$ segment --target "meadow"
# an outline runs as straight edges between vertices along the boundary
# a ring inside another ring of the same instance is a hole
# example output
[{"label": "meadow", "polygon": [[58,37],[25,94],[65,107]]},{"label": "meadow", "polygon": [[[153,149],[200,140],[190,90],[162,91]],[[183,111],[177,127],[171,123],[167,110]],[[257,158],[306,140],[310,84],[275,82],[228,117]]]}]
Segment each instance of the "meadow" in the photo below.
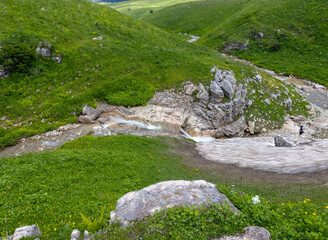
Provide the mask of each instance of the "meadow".
[{"label": "meadow", "polygon": [[[125,135],[121,136],[100,137],[86,136],[65,144],[60,149],[48,152],[28,154],[18,157],[5,158],[0,160],[0,237],[11,235],[18,226],[37,224],[42,232],[42,239],[68,239],[73,229],[88,230],[94,233],[102,228],[105,233],[104,239],[175,239],[179,237],[185,239],[200,239],[238,232],[248,225],[264,226],[272,233],[272,239],[323,239],[328,234],[327,230],[328,204],[326,187],[319,187],[315,184],[273,183],[238,181],[218,175],[212,175],[200,168],[194,168],[185,164],[184,157],[171,151],[174,147],[179,149],[183,140],[179,140],[166,137],[149,138]],[[108,224],[110,211],[115,209],[117,199],[130,191],[134,191],[161,181],[182,179],[187,180],[203,179],[217,184],[219,190],[225,194],[241,212],[241,216],[236,216],[224,208],[214,206],[209,209],[173,209],[138,222],[126,229],[121,229],[118,224]],[[254,204],[251,198],[259,194],[261,203]],[[286,189],[291,189],[294,191],[279,191],[279,185]]]}]

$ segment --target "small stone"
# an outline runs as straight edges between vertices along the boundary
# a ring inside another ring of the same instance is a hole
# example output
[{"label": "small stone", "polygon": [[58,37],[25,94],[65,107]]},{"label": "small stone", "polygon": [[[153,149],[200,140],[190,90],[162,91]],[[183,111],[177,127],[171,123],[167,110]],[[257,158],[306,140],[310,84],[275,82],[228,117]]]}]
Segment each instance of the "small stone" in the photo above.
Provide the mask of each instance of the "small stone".
[{"label": "small stone", "polygon": [[4,121],[8,118],[6,116],[3,116],[0,120]]},{"label": "small stone", "polygon": [[51,55],[50,49],[48,48],[42,48],[38,47],[36,50],[36,52],[44,57],[50,57]]},{"label": "small stone", "polygon": [[80,235],[81,235],[80,231],[78,229],[74,229],[71,234],[71,240],[75,239],[79,240],[77,239],[80,239]]},{"label": "small stone", "polygon": [[86,229],[84,232],[84,240],[90,240],[91,239],[89,235],[89,233]]},{"label": "small stone", "polygon": [[59,65],[62,61],[62,58],[58,57],[54,57],[51,59],[55,60]]},{"label": "small stone", "polygon": [[269,106],[271,103],[269,99],[265,99],[265,101]]},{"label": "small stone", "polygon": [[250,134],[253,135],[255,132],[255,122],[249,121],[248,124],[249,128],[248,126]]},{"label": "small stone", "polygon": [[286,136],[278,135],[274,137],[275,146],[278,147],[294,147],[295,145],[295,143],[287,137]]},{"label": "small stone", "polygon": [[111,135],[111,131],[107,128],[105,128],[101,126],[96,126],[92,128],[94,129],[93,130],[94,134],[92,134],[96,137],[101,136],[109,136]]},{"label": "small stone", "polygon": [[96,122],[90,117],[85,115],[84,115],[80,115],[78,119],[80,123],[87,124],[92,124]]}]

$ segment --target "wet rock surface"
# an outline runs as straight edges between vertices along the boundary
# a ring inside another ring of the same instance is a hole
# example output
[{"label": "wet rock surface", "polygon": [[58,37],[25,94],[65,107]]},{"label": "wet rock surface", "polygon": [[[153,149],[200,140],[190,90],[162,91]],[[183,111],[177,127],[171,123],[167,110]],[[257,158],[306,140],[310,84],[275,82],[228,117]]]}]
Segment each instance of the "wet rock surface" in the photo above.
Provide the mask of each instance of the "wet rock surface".
[{"label": "wet rock surface", "polygon": [[111,212],[111,220],[119,220],[125,227],[131,222],[153,214],[157,211],[163,209],[168,209],[177,206],[195,206],[206,205],[210,203],[223,204],[228,204],[234,213],[238,211],[225,195],[219,192],[214,184],[207,182],[203,180],[191,181],[176,180],[178,181],[169,181],[157,183],[137,191],[128,193],[122,197],[117,202],[117,206],[115,210]]},{"label": "wet rock surface", "polygon": [[299,141],[299,145],[291,148],[285,148],[275,147],[273,137],[254,137],[250,138],[235,138],[231,139],[217,140],[207,143],[197,143],[196,148],[199,153],[206,159],[216,162],[228,164],[233,164],[239,167],[245,168],[249,168],[266,171],[281,173],[291,173],[310,172],[328,169],[328,153],[327,149],[328,143],[328,139],[320,139],[314,140],[304,139],[304,142]]}]

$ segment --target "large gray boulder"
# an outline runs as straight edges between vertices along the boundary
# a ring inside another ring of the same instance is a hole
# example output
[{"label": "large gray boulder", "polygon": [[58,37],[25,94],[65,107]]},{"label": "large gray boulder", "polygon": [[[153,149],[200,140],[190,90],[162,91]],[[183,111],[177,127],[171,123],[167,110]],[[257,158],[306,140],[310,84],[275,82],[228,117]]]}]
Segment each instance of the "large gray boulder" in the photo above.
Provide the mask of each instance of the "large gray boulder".
[{"label": "large gray boulder", "polygon": [[278,135],[274,137],[275,146],[278,147],[293,147],[297,145],[292,141],[292,140],[285,136],[279,135]]},{"label": "large gray boulder", "polygon": [[248,227],[245,227],[244,230],[245,232],[242,234],[238,234],[231,236],[224,236],[217,240],[269,240],[271,239],[271,235],[269,231],[262,227],[252,226]]},{"label": "large gray boulder", "polygon": [[16,229],[13,236],[12,240],[18,240],[24,237],[33,237],[42,236],[42,234],[40,230],[37,225],[33,225],[29,226],[24,226]]},{"label": "large gray boulder", "polygon": [[153,214],[158,210],[171,208],[177,206],[194,206],[207,205],[208,203],[227,204],[231,207],[232,211],[237,212],[237,208],[233,205],[225,195],[219,192],[214,184],[202,180],[192,181],[187,181],[180,180],[176,181],[168,181],[162,182],[149,186],[138,191],[128,193],[122,197],[117,202],[117,206],[115,210],[110,213],[112,221],[119,220],[125,227],[131,222]]}]

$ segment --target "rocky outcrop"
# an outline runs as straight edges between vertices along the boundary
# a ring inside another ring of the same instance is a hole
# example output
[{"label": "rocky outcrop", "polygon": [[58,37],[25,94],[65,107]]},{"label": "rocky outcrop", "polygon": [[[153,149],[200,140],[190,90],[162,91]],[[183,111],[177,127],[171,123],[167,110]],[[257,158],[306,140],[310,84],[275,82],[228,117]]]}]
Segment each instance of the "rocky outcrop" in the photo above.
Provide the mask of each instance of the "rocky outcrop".
[{"label": "rocky outcrop", "polygon": [[181,180],[177,181],[169,181],[157,183],[137,191],[128,193],[122,197],[117,202],[117,206],[115,210],[111,212],[111,221],[117,220],[121,222],[123,226],[127,226],[131,222],[153,214],[158,210],[171,208],[177,206],[196,206],[205,205],[210,203],[223,204],[228,204],[234,212],[238,211],[224,194],[219,192],[214,184],[202,180],[194,181],[186,181]]},{"label": "rocky outcrop", "polygon": [[295,144],[292,140],[285,136],[279,135],[278,135],[274,137],[274,142],[276,147],[294,147],[295,145]]},{"label": "rocky outcrop", "polygon": [[37,225],[32,225],[30,226],[24,226],[16,229],[13,236],[9,238],[13,240],[18,240],[24,237],[33,237],[42,236],[42,234],[40,230]]},{"label": "rocky outcrop", "polygon": [[[243,84],[238,84],[232,71],[222,70],[213,67],[212,71],[214,74],[213,81],[210,82],[209,86],[205,86],[201,83],[195,86],[192,82],[187,82],[182,85],[182,91],[167,90],[162,92],[156,92],[154,96],[149,100],[147,106],[129,108],[113,106],[99,106],[99,109],[104,109],[105,113],[100,116],[102,120],[107,118],[108,119],[115,114],[119,114],[121,117],[131,119],[139,119],[145,121],[166,123],[174,126],[181,127],[191,135],[196,135],[209,136],[213,137],[217,134],[219,136],[240,136],[246,127],[244,118],[240,118],[248,106],[246,101],[247,91]],[[236,124],[232,124],[237,120]]]},{"label": "rocky outcrop", "polygon": [[212,239],[215,240],[269,240],[271,239],[271,235],[269,231],[262,227],[252,226],[248,227],[245,227],[244,229],[244,233],[242,234],[238,234],[231,236],[224,236],[219,239]]}]

